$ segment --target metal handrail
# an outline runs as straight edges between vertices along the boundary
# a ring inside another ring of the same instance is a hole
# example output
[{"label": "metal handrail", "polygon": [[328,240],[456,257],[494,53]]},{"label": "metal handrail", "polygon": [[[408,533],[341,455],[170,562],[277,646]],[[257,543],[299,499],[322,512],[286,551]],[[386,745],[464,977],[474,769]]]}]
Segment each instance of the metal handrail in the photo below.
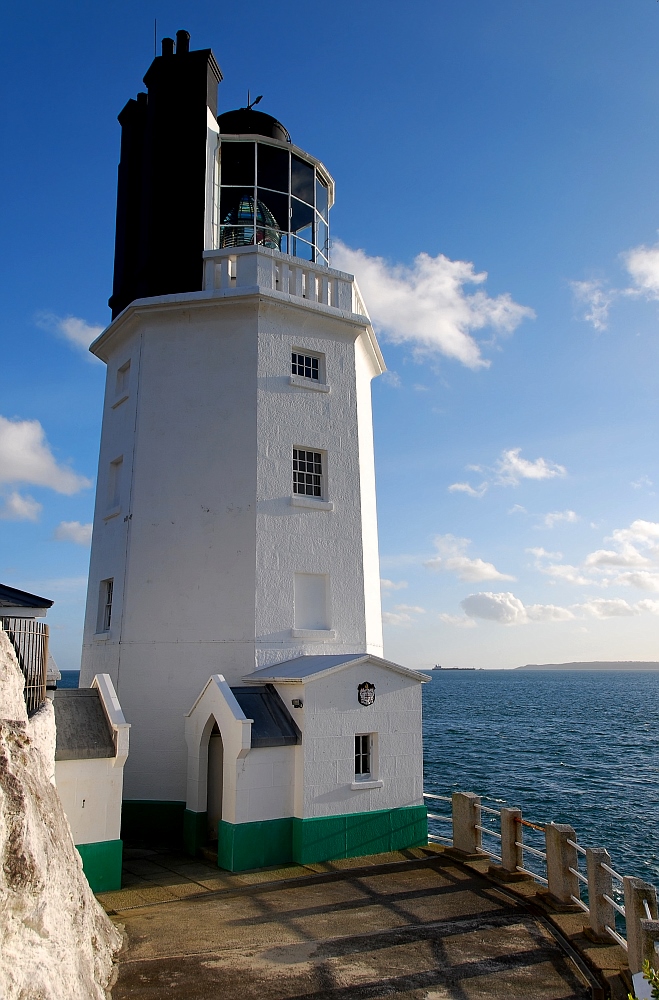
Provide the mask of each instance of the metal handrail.
[{"label": "metal handrail", "polygon": [[616,942],[626,951],[628,951],[628,942],[619,934],[615,930],[609,926],[605,924],[605,929]]},{"label": "metal handrail", "polygon": [[432,813],[427,813],[428,818],[431,819],[439,820],[452,823],[453,822],[452,817],[449,817],[438,814]]},{"label": "metal handrail", "polygon": [[603,892],[602,898],[608,902],[616,911],[626,918],[626,914],[625,907],[619,904],[607,894]]},{"label": "metal handrail", "polygon": [[452,801],[451,797],[439,795],[432,793],[428,793],[424,792],[422,797],[427,798],[434,799],[448,802]]},{"label": "metal handrail", "polygon": [[522,848],[522,849],[542,858],[542,859],[546,860],[547,856],[546,853],[531,846],[522,842],[515,841],[515,846]]},{"label": "metal handrail", "polygon": [[482,825],[475,824],[475,829],[480,830],[480,831],[496,838],[500,840],[502,839],[500,834],[486,827],[480,826]]},{"label": "metal handrail", "polygon": [[589,907],[578,897],[571,894],[570,898],[574,904],[580,907],[585,913],[590,913]]},{"label": "metal handrail", "polygon": [[578,870],[568,866],[568,871],[577,877],[583,884],[588,884],[588,879]]},{"label": "metal handrail", "polygon": [[481,804],[480,807],[481,811],[494,815],[500,816],[500,810],[494,809],[490,807],[485,806]]},{"label": "metal handrail", "polygon": [[567,844],[577,850],[581,854],[585,856],[587,852],[586,849],[574,841],[568,839]]},{"label": "metal handrail", "polygon": [[623,881],[623,877],[614,870],[604,862],[600,862],[601,867],[608,873],[615,878],[621,882]]},{"label": "metal handrail", "polygon": [[530,870],[520,865],[516,866],[516,870],[522,873],[529,875],[534,879],[547,887],[549,883],[547,879]]}]

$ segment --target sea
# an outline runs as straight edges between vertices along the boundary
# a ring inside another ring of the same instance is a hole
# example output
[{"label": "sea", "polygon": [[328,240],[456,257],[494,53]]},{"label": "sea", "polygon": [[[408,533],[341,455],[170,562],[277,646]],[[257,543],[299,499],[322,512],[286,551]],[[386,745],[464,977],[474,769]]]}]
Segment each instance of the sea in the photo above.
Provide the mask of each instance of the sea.
[{"label": "sea", "polygon": [[[503,805],[522,808],[523,817],[540,824],[552,821],[571,824],[584,847],[604,847],[610,852],[613,869],[624,875],[633,875],[659,886],[659,672],[623,671],[581,671],[445,670],[430,672],[431,682],[423,685],[424,723],[425,792],[448,796],[454,791],[469,791],[481,795],[483,805],[496,809]],[[450,835],[450,826],[439,821],[429,822],[433,833]],[[430,807],[441,815],[450,813],[450,803],[436,802]],[[496,841],[484,835],[483,845],[496,852]],[[525,831],[534,846],[533,831]]]}]

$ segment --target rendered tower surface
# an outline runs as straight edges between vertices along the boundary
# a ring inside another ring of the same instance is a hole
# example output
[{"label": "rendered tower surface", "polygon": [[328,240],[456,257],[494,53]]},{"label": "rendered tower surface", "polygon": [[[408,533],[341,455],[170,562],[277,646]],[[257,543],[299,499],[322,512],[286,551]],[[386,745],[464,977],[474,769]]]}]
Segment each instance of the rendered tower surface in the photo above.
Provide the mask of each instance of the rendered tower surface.
[{"label": "rendered tower surface", "polygon": [[218,67],[211,50],[189,51],[189,35],[180,31],[146,72],[147,93],[128,103],[119,117],[122,126],[112,322],[90,349],[108,365],[81,676],[83,687],[99,672],[110,674],[131,729],[131,752],[125,768],[124,828],[129,834],[165,826],[184,828],[190,850],[217,838],[219,864],[238,869],[302,858],[336,857],[419,843],[426,837],[422,787],[420,682],[424,676],[381,659],[382,647],[370,381],[384,370],[383,359],[353,277],[328,267],[329,218],[335,184],[322,163],[294,145],[280,122],[249,107],[217,116]]}]

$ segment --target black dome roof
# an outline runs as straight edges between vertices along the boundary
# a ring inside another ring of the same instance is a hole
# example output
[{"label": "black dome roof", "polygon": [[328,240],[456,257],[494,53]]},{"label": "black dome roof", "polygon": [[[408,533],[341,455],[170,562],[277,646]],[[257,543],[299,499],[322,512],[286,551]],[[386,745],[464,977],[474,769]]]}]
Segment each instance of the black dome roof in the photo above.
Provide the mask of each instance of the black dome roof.
[{"label": "black dome roof", "polygon": [[247,108],[242,108],[219,115],[217,119],[221,134],[252,134],[287,142],[291,141],[290,135],[285,127],[273,117],[265,113]]}]

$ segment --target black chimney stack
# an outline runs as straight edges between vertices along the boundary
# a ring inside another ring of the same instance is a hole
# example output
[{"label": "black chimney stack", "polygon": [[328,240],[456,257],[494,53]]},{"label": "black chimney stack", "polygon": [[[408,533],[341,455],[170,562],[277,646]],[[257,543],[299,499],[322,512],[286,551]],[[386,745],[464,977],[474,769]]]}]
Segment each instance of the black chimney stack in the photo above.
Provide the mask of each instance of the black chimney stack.
[{"label": "black chimney stack", "polygon": [[135,299],[173,293],[202,290],[206,195],[207,127],[207,107],[217,117],[217,86],[223,77],[211,49],[189,51],[189,32],[177,31],[175,52],[173,39],[163,38],[161,56],[155,58],[144,78],[148,93],[128,102],[119,116],[122,132],[118,185],[113,294],[109,301],[113,318]]}]

